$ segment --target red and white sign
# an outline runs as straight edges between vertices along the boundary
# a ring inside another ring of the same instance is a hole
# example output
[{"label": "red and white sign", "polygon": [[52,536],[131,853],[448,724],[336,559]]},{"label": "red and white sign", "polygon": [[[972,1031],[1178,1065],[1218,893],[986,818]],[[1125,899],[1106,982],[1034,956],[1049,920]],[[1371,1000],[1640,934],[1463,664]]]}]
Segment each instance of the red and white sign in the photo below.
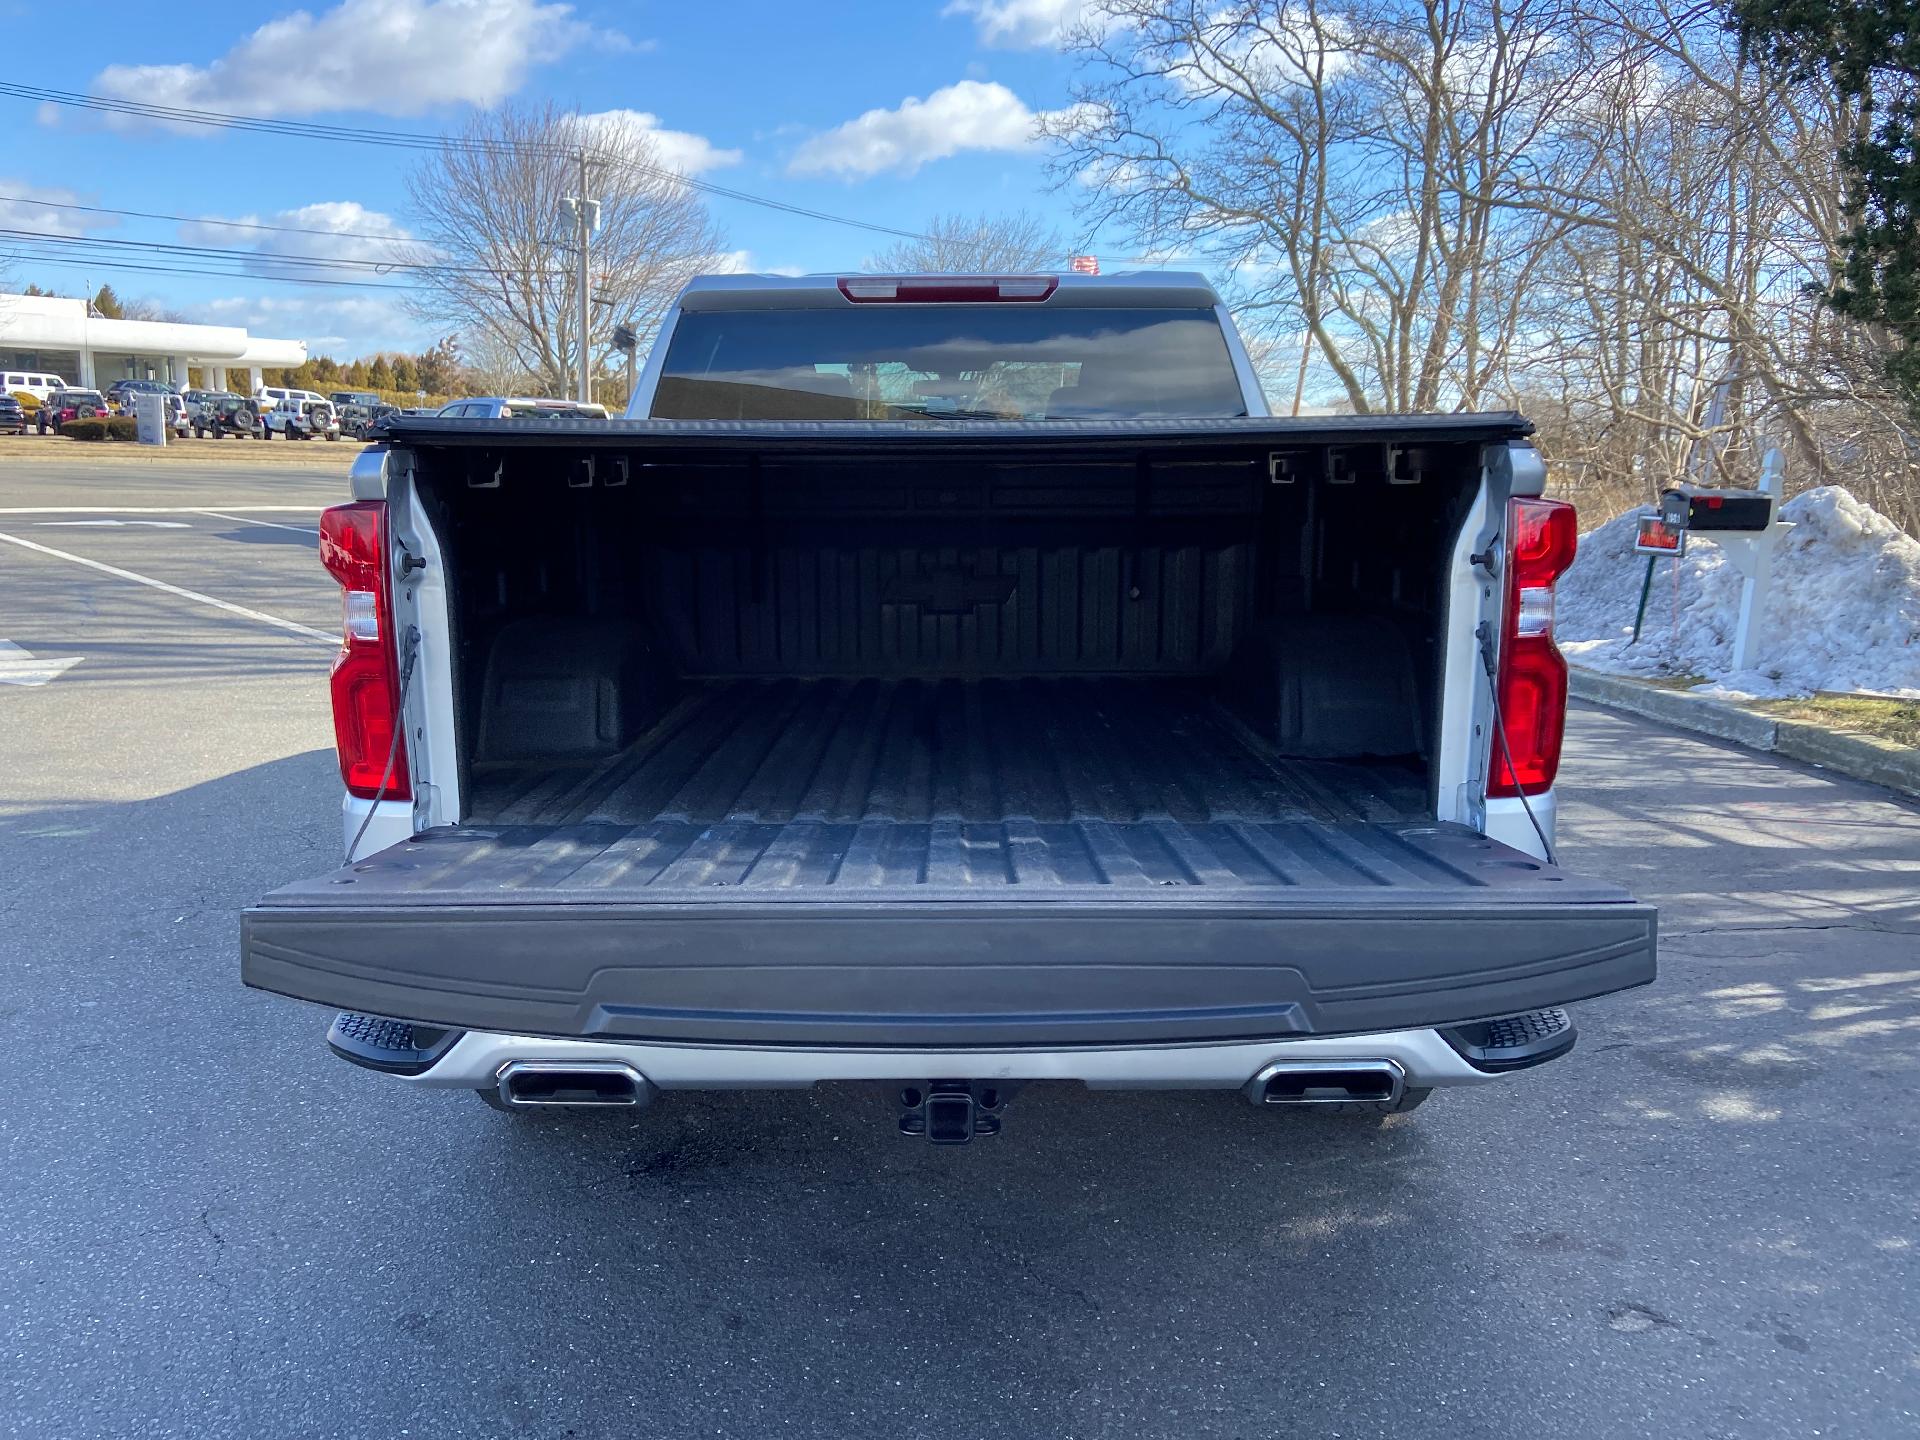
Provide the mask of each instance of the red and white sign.
[{"label": "red and white sign", "polygon": [[1092,275],[1098,275],[1100,271],[1098,257],[1090,255],[1073,256],[1070,261],[1070,270],[1074,273]]},{"label": "red and white sign", "polygon": [[1637,552],[1655,555],[1682,555],[1686,553],[1687,529],[1659,515],[1642,515],[1638,522],[1638,531],[1634,548]]}]

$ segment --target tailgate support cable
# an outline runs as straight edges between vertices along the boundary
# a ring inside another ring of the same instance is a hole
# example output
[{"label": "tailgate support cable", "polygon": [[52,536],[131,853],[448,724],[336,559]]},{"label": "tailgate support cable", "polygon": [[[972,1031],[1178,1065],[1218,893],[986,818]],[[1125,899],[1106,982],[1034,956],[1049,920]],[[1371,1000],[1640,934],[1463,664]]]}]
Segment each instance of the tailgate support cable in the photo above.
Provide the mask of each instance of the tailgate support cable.
[{"label": "tailgate support cable", "polygon": [[[1475,631],[1484,669],[1489,681],[1492,711],[1495,733],[1510,776],[1516,773],[1500,703],[1499,685],[1490,626],[1483,620]],[[1547,864],[1557,865],[1553,848],[1524,790],[1516,785],[1516,792],[1529,821],[1540,841]]]},{"label": "tailgate support cable", "polygon": [[[400,669],[400,681],[392,728],[392,740],[377,795],[384,796],[394,771],[404,726],[404,708],[421,636],[417,627],[409,625],[404,636],[405,649]],[[369,805],[367,812],[347,849],[344,864],[351,865],[360,842],[366,833],[380,801],[377,797]]]}]

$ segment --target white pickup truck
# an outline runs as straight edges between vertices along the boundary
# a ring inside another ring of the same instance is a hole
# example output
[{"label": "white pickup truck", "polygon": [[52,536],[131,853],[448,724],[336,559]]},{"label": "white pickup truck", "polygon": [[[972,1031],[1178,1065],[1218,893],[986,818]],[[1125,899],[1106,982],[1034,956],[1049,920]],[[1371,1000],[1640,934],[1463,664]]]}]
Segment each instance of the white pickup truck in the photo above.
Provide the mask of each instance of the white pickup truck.
[{"label": "white pickup truck", "polygon": [[417,1084],[473,1090],[499,1108],[643,1104],[677,1089],[885,1082],[902,1133],[950,1143],[993,1131],[1026,1081],[1234,1090],[1258,1105],[1322,1104],[1383,1113],[1563,1055],[1575,1036],[1564,1006],[1655,977],[1655,912],[1617,887],[1551,863],[1567,672],[1552,640],[1553,584],[1575,553],[1573,511],[1541,496],[1543,468],[1515,413],[1272,418],[1220,300],[1199,275],[703,278],[679,297],[622,420],[399,417],[353,467],[353,501],[323,514],[321,559],[344,589],[345,640],[332,680],[350,862],[265,896],[242,919],[245,983],[339,1009],[329,1040],[341,1057]]}]

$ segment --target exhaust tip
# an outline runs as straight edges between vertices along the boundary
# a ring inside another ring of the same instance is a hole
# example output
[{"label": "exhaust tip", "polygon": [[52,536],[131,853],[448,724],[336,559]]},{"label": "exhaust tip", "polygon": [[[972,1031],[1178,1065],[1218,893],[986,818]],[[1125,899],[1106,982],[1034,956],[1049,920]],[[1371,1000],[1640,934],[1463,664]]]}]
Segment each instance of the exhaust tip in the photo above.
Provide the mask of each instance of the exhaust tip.
[{"label": "exhaust tip", "polygon": [[515,1061],[500,1068],[498,1079],[499,1094],[507,1105],[517,1107],[574,1106],[642,1106],[651,1100],[651,1085],[634,1069],[620,1062],[570,1062]]},{"label": "exhaust tip", "polygon": [[1400,1099],[1405,1077],[1399,1066],[1385,1059],[1324,1064],[1311,1062],[1276,1062],[1257,1073],[1244,1089],[1248,1099],[1258,1105],[1299,1105],[1359,1103],[1392,1103]]}]

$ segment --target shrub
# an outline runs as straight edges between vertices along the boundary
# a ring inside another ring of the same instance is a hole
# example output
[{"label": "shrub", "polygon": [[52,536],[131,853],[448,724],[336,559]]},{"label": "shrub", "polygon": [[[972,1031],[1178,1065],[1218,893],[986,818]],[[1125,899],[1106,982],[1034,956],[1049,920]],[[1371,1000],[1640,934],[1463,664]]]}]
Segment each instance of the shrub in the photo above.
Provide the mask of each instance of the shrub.
[{"label": "shrub", "polygon": [[137,439],[138,427],[136,418],[123,416],[72,419],[59,425],[59,433],[79,441],[133,441]]}]

